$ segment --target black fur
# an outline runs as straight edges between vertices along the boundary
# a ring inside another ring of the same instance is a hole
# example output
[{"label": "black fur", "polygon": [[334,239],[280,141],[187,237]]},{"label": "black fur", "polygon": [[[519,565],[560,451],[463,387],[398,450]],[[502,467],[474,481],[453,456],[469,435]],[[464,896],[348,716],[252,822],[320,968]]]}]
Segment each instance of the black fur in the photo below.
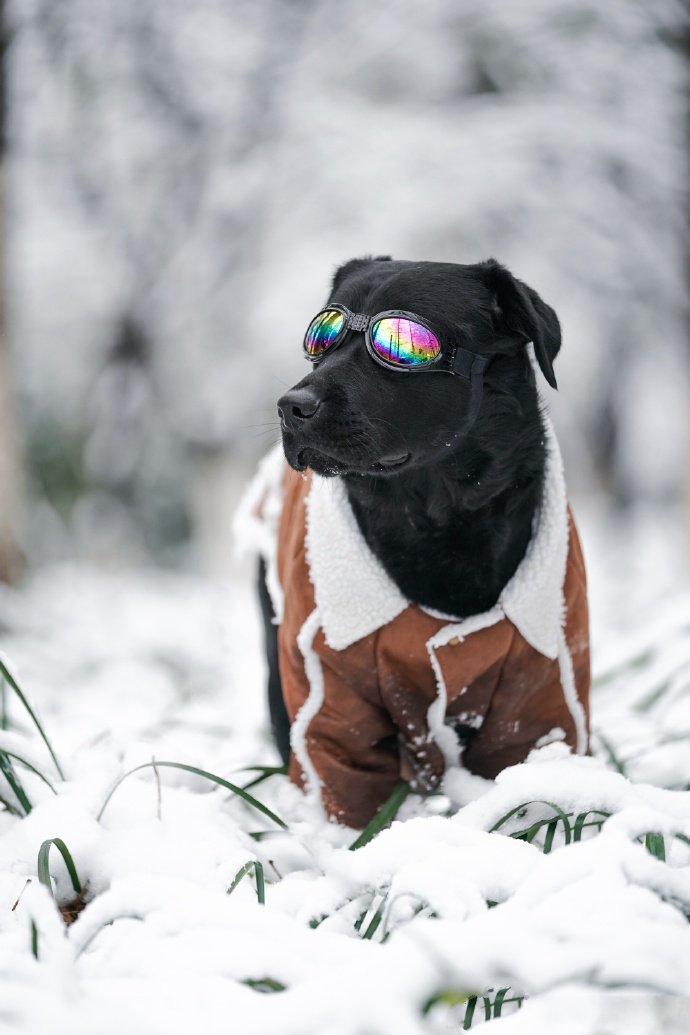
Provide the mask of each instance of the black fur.
[{"label": "black fur", "polygon": [[[534,373],[527,354],[526,340],[534,342],[535,355],[548,382],[556,387],[552,365],[561,343],[557,315],[538,295],[494,260],[470,265],[394,261],[382,258],[353,260],[336,271],[329,300],[370,315],[388,309],[404,309],[426,318],[441,340],[489,357],[480,412],[471,427],[466,427],[471,388],[465,379],[442,372],[406,374],[380,367],[367,354],[362,333],[352,332],[279,401],[287,461],[298,471],[310,467],[321,475],[343,477],[357,521],[368,544],[405,595],[414,601],[459,618],[491,608],[524,555],[541,489],[545,457],[544,433]],[[515,336],[524,335],[525,343],[517,345]]]}]

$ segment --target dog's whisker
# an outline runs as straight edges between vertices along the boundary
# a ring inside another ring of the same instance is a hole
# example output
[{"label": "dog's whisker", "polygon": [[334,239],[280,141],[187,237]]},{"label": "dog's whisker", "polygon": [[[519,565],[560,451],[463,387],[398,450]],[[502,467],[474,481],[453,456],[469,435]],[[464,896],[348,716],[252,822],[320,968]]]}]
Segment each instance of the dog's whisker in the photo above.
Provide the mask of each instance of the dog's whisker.
[{"label": "dog's whisker", "polygon": [[264,430],[255,433],[249,437],[253,441],[271,442],[273,444],[278,444],[280,441],[280,437],[271,435],[269,432]]},{"label": "dog's whisker", "polygon": [[284,388],[288,389],[292,386],[287,382],[286,382],[276,374],[273,371],[271,374],[271,379],[279,384]]},{"label": "dog's whisker", "polygon": [[242,430],[253,429],[263,427],[280,428],[280,419],[273,420],[264,422],[259,422],[255,424],[248,424],[242,425]]}]

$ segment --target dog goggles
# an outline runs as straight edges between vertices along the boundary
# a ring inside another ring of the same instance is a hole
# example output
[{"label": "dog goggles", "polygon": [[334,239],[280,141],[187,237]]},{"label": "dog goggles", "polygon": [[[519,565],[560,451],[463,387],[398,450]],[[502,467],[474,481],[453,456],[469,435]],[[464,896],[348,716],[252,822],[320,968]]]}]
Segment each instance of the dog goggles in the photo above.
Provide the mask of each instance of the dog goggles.
[{"label": "dog goggles", "polygon": [[407,373],[435,371],[459,375],[472,383],[472,397],[469,416],[472,421],[479,410],[482,394],[483,374],[489,359],[454,345],[442,346],[437,336],[425,321],[414,313],[398,310],[384,311],[373,316],[353,313],[344,306],[334,303],[316,315],[309,325],[303,343],[303,349],[307,359],[315,363],[327,352],[338,346],[350,331],[363,332],[367,350],[372,359],[385,368]]},{"label": "dog goggles", "polygon": [[383,366],[404,372],[420,372],[424,370],[436,370],[470,377],[477,371],[482,373],[489,359],[451,344],[443,348],[437,336],[425,321],[415,314],[399,310],[384,311],[374,316],[353,313],[343,306],[335,303],[323,310],[311,321],[304,339],[303,347],[306,358],[313,362],[317,361],[328,351],[340,344],[350,330],[364,333],[367,350],[372,358]]}]

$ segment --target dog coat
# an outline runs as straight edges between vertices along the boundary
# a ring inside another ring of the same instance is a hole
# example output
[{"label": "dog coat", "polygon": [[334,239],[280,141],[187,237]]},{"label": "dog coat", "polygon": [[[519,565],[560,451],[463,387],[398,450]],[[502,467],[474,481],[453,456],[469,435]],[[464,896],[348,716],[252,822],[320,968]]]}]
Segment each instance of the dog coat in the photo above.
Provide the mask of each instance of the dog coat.
[{"label": "dog coat", "polygon": [[322,803],[330,817],[355,828],[364,827],[402,776],[418,791],[434,790],[447,767],[460,764],[480,776],[493,777],[506,766],[522,762],[534,746],[561,739],[579,754],[588,751],[590,664],[585,570],[578,535],[566,498],[562,461],[552,426],[547,427],[547,458],[542,498],[526,553],[493,609],[461,619],[435,612],[405,598],[363,539],[341,480],[289,470],[279,449],[265,459],[247,497],[238,523],[267,561],[267,583],[278,621],[279,666],[283,693],[291,725],[290,778]]}]

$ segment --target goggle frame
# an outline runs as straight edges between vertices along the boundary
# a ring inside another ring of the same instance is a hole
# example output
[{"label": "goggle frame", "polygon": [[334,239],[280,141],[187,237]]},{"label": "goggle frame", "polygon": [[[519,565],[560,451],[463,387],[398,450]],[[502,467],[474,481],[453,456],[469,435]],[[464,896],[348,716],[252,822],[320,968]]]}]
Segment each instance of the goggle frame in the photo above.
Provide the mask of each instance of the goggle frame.
[{"label": "goggle frame", "polygon": [[[350,331],[363,333],[367,350],[371,358],[383,368],[403,373],[443,372],[458,375],[471,381],[481,377],[490,359],[450,343],[444,347],[432,325],[422,317],[409,311],[395,309],[382,311],[372,316],[353,312],[340,303],[331,303],[319,311],[310,321],[303,342],[303,351],[309,362],[316,363],[342,343]],[[371,329],[377,323],[386,318],[402,318],[424,327],[439,343],[441,351],[437,357],[414,364],[401,364],[385,359],[376,349],[372,340]],[[334,311],[342,314],[346,320],[343,326],[331,343],[317,355],[309,354],[306,343],[310,329],[321,316]]]}]

